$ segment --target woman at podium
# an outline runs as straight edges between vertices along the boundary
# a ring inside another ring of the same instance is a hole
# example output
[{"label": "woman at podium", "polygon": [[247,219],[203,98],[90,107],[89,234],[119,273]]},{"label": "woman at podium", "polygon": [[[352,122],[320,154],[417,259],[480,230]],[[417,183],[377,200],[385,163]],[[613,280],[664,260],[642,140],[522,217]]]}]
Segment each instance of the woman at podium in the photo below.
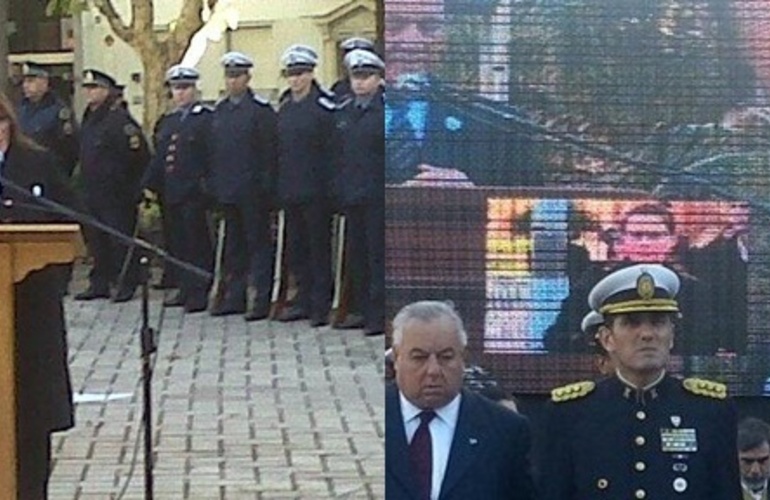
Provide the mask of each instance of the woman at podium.
[{"label": "woman at podium", "polygon": [[[46,499],[51,455],[50,433],[71,428],[74,424],[71,384],[67,361],[67,342],[62,297],[62,268],[55,266],[49,266],[30,274],[15,286],[15,332],[17,471],[17,499],[32,500]],[[36,198],[44,197],[71,207],[74,198],[59,170],[54,156],[22,133],[11,103],[5,94],[0,93],[0,224],[61,222],[66,219],[37,204]],[[11,188],[10,183],[23,188],[24,193]]]}]

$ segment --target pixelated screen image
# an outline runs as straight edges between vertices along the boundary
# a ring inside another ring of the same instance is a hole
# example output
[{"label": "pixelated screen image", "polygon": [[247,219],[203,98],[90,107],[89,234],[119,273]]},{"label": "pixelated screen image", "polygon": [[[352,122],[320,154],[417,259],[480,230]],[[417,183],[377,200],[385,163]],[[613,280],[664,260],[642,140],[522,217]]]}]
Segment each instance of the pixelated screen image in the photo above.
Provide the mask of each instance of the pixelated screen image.
[{"label": "pixelated screen image", "polygon": [[764,319],[770,311],[770,233],[770,0],[657,0],[645,2],[590,0],[385,0],[386,103],[386,260],[388,309],[392,313],[409,301],[427,298],[452,300],[468,325],[470,357],[512,390],[538,393],[574,379],[597,377],[591,344],[579,330],[591,287],[611,269],[629,262],[662,262],[678,272],[682,281],[680,304],[684,315],[678,326],[672,371],[723,380],[735,394],[760,394],[770,387],[770,327]]}]

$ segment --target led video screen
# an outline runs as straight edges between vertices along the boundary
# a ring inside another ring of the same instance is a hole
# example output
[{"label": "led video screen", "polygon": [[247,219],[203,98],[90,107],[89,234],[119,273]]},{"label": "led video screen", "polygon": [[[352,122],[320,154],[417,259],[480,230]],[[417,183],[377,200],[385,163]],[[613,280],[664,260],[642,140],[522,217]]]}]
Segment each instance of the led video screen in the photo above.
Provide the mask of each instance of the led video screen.
[{"label": "led video screen", "polygon": [[671,370],[726,381],[735,394],[762,394],[769,376],[770,328],[763,319],[770,311],[770,268],[768,264],[770,115],[770,0],[621,2],[606,0],[385,0],[386,106],[387,302],[391,313],[407,302],[424,298],[453,300],[469,326],[471,357],[517,392],[545,392],[555,384],[596,376],[591,347],[579,330],[590,287],[611,269],[628,262],[663,262],[680,274],[683,316],[678,327]]}]

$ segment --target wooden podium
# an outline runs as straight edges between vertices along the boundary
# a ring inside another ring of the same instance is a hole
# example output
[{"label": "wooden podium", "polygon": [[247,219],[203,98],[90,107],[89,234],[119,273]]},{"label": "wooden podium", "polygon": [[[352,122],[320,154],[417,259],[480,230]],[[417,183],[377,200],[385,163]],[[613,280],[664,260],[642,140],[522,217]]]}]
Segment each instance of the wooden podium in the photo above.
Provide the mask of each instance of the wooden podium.
[{"label": "wooden podium", "polygon": [[15,383],[15,367],[14,284],[21,282],[30,272],[41,269],[50,264],[67,263],[74,260],[80,240],[80,227],[75,224],[0,224],[0,431],[0,490],[3,498],[15,499],[17,488],[16,482]]}]

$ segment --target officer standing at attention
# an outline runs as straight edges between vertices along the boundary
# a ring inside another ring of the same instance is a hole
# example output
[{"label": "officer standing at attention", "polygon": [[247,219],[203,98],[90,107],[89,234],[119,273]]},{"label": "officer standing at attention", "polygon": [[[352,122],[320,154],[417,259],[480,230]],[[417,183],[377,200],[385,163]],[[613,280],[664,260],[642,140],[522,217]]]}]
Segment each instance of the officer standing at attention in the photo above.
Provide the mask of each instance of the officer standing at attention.
[{"label": "officer standing at attention", "polygon": [[[82,120],[81,143],[80,153],[85,205],[89,213],[99,221],[127,235],[133,234],[137,220],[136,198],[140,190],[142,176],[150,158],[148,145],[138,124],[117,98],[116,83],[111,76],[96,70],[86,70],[83,74],[83,84],[88,104]],[[89,289],[76,295],[75,300],[90,300],[109,297],[110,284],[117,286],[113,302],[126,302],[132,299],[138,282],[138,268],[135,256],[126,265],[122,282],[118,283],[128,249],[125,245],[107,234],[97,230],[89,230],[87,240],[89,252],[94,261],[89,277]]]},{"label": "officer standing at attention", "polygon": [[[345,62],[350,53],[355,50],[363,50],[371,52],[375,50],[373,42],[365,38],[357,37],[352,37],[340,42],[340,48],[342,49]],[[332,85],[331,90],[334,94],[337,102],[342,102],[352,95],[351,81],[349,71],[346,63],[346,71],[342,78]]]},{"label": "officer standing at attention", "polygon": [[280,96],[278,118],[279,151],[278,198],[285,211],[288,242],[289,268],[297,279],[297,296],[292,306],[281,313],[278,321],[292,321],[309,318],[312,327],[328,324],[332,288],[331,273],[331,187],[335,157],[335,104],[331,92],[322,88],[314,78],[314,70],[319,58],[312,48],[302,45],[293,45],[284,52],[280,60],[290,87]]},{"label": "officer standing at attention", "polygon": [[[169,236],[168,244],[173,256],[211,272],[213,253],[207,227],[206,206],[202,190],[205,180],[210,147],[209,142],[212,111],[197,100],[196,84],[200,77],[199,72],[193,68],[175,65],[166,72],[166,81],[170,88],[176,109],[162,117],[156,127],[156,153],[147,172],[143,186],[162,195],[164,218],[168,218]],[[207,308],[209,281],[188,272],[176,269],[175,274],[181,278],[178,292],[166,299],[163,304],[168,307],[183,307],[189,313],[203,311]]]},{"label": "officer standing at attention", "polygon": [[373,52],[358,49],[351,51],[344,60],[350,74],[353,94],[341,104],[337,116],[337,124],[341,147],[341,156],[334,184],[338,205],[349,221],[347,236],[349,272],[353,283],[352,310],[364,315],[349,315],[339,328],[363,328],[366,335],[384,334],[384,253],[385,249],[384,232],[384,181],[385,155],[384,132],[384,91],[381,85],[385,68],[383,61]]},{"label": "officer standing at attention", "polygon": [[676,298],[681,283],[677,274],[660,264],[639,264],[619,270],[602,279],[589,294],[589,306],[605,316],[598,332],[599,340],[615,363],[615,375],[599,382],[580,382],[553,390],[541,471],[549,471],[543,481],[540,499],[544,500],[649,499],[730,500],[741,498],[736,443],[737,424],[734,406],[728,399],[725,385],[700,379],[679,379],[667,374],[666,367],[674,341],[674,324],[680,312]]},{"label": "officer standing at attention", "polygon": [[242,53],[230,52],[223,56],[221,62],[224,67],[227,96],[218,102],[213,113],[211,134],[212,156],[210,167],[210,182],[214,195],[224,214],[226,230],[224,256],[224,291],[222,300],[212,306],[211,314],[215,316],[246,313],[247,288],[250,283],[256,290],[255,298],[244,318],[248,321],[264,320],[269,315],[273,259],[269,217],[276,164],[276,114],[267,100],[253,92],[249,87],[252,60]]},{"label": "officer standing at attention", "polygon": [[79,149],[78,131],[72,110],[59,99],[50,89],[50,74],[44,66],[32,62],[28,62],[22,65],[22,71],[23,81],[22,86],[24,97],[20,104],[19,114],[20,126],[25,134],[53,153],[59,166],[68,179],[71,175],[78,161]]}]

